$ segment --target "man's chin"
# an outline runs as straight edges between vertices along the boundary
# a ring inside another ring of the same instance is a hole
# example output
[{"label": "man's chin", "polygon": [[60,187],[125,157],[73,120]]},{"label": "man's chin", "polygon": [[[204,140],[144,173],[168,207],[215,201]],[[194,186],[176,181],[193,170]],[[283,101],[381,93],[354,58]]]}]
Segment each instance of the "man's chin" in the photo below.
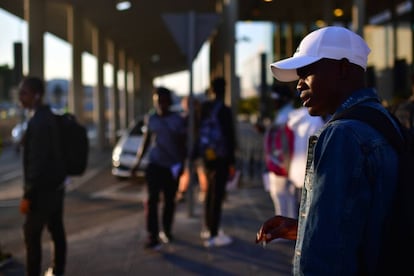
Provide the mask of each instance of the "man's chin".
[{"label": "man's chin", "polygon": [[312,107],[307,107],[308,113],[312,116],[323,116],[324,113],[317,109],[318,108]]}]

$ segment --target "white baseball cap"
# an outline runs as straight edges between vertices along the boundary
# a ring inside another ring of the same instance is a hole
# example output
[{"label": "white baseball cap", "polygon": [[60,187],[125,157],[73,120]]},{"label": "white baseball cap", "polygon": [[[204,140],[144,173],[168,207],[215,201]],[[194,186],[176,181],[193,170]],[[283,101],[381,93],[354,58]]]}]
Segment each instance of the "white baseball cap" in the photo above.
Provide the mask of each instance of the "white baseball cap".
[{"label": "white baseball cap", "polygon": [[317,30],[310,33],[302,40],[293,56],[293,57],[285,59],[275,62],[270,65],[273,76],[280,81],[284,82],[288,82],[296,80],[299,78],[295,69],[311,64],[324,58],[328,58],[338,60],[345,58],[350,62],[360,66],[366,71],[368,55],[371,51],[364,40],[357,34],[343,27],[333,26],[329,26]]}]

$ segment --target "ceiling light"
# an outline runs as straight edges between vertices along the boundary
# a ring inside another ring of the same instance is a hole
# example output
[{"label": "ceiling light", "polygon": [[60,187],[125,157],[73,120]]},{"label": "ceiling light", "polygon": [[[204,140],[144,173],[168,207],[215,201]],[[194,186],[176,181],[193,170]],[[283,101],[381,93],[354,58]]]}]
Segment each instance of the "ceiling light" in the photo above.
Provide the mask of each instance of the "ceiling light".
[{"label": "ceiling light", "polygon": [[337,9],[334,9],[333,13],[335,17],[342,17],[344,13],[342,9],[339,8],[335,8]]},{"label": "ceiling light", "polygon": [[116,3],[116,8],[118,11],[122,11],[127,10],[131,8],[131,3],[130,1],[122,0],[118,0]]}]

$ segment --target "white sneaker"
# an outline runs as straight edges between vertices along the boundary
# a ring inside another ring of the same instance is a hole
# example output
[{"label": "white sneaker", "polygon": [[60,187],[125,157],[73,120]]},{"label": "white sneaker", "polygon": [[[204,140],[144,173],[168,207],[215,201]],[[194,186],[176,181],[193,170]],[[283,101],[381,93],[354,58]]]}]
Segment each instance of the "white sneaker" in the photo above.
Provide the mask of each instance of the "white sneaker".
[{"label": "white sneaker", "polygon": [[164,231],[160,231],[162,232],[159,232],[159,238],[162,242],[167,244],[168,243],[172,242],[172,238],[173,239],[171,235],[167,235]]},{"label": "white sneaker", "polygon": [[[210,237],[210,231],[206,229],[204,231],[203,229],[200,233],[200,237],[203,239],[209,239]],[[225,235],[222,229],[219,229],[218,233],[218,237],[219,236]]]},{"label": "white sneaker", "polygon": [[232,243],[232,239],[228,236],[224,234],[222,234],[209,239],[204,242],[204,246],[207,247],[219,247],[227,245],[231,243]]},{"label": "white sneaker", "polygon": [[210,231],[208,230],[203,230],[200,232],[200,236],[202,239],[206,239],[210,238]]},{"label": "white sneaker", "polygon": [[[57,275],[53,273],[53,268],[51,267],[49,267],[46,271],[44,275],[45,276],[58,276]],[[61,275],[58,275],[60,276],[63,276],[63,274]]]}]

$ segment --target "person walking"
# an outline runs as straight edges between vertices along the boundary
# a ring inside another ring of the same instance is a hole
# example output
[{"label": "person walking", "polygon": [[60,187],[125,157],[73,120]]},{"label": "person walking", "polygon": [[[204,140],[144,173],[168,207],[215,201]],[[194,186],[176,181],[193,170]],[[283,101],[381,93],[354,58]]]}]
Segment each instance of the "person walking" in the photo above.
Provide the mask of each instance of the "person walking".
[{"label": "person walking", "polygon": [[207,238],[204,243],[205,247],[222,246],[232,243],[232,239],[223,233],[219,234],[220,225],[222,214],[222,207],[226,194],[226,184],[229,178],[234,174],[236,141],[235,143],[235,131],[232,110],[224,103],[225,89],[226,82],[224,78],[219,77],[214,79],[211,84],[211,93],[212,99],[204,102],[201,107],[201,112],[199,126],[199,131],[196,146],[196,157],[201,158],[203,165],[205,169],[208,183],[206,196],[204,202],[204,221],[206,229],[201,232],[202,238]]},{"label": "person walking", "polygon": [[[171,242],[173,238],[172,229],[176,204],[175,199],[179,183],[179,179],[182,172],[186,155],[187,119],[176,112],[170,110],[173,103],[173,96],[171,91],[164,87],[156,87],[153,92],[153,103],[156,111],[146,118],[146,124],[147,128],[144,133],[143,140],[137,152],[137,162],[132,168],[132,175],[138,169],[144,155],[149,149],[149,163],[145,170],[145,177],[147,186],[148,198],[146,204],[146,225],[148,233],[148,239],[145,245],[145,249],[159,250],[161,247],[161,241],[165,243]],[[163,196],[162,223],[163,228],[161,232],[159,225],[158,208],[161,192]]]},{"label": "person walking", "polygon": [[[330,120],[313,136],[309,140],[307,164],[299,214],[299,220],[280,216],[275,216],[264,222],[257,233],[256,243],[266,243],[277,238],[296,240],[293,268],[293,275],[379,275],[381,243],[386,223],[386,215],[390,212],[398,178],[398,156],[392,145],[387,142],[386,138],[372,127],[358,120],[346,119]],[[354,107],[367,106],[374,109],[365,112],[382,112],[398,130],[397,124],[382,105],[375,90],[365,86],[365,71],[370,50],[365,41],[357,34],[343,27],[330,26],[313,31],[302,40],[293,57],[271,63],[271,70],[274,77],[280,81],[288,82],[297,80],[297,88],[304,106],[312,116],[337,115],[347,111],[352,114]]]},{"label": "person walking", "polygon": [[23,108],[30,110],[31,114],[22,143],[23,147],[23,172],[24,186],[23,197],[20,203],[20,211],[25,217],[23,228],[26,251],[26,276],[37,276],[41,274],[42,254],[41,242],[42,230],[46,226],[51,235],[54,247],[52,264],[45,275],[64,275],[67,250],[66,237],[63,219],[65,189],[64,184],[66,175],[62,155],[57,121],[49,106],[42,103],[45,92],[44,82],[39,77],[25,77],[19,85],[19,99]]}]

